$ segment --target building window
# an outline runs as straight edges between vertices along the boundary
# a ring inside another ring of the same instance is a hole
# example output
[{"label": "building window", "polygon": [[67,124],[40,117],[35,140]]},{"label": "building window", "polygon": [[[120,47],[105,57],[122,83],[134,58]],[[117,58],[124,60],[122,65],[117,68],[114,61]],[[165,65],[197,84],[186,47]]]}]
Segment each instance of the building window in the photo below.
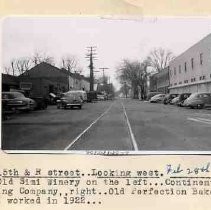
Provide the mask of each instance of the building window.
[{"label": "building window", "polygon": [[203,53],[200,53],[200,64],[203,65]]},{"label": "building window", "polygon": [[169,70],[169,73],[172,78],[172,70]]},{"label": "building window", "polygon": [[195,82],[196,80],[196,78],[192,78],[191,81],[191,82]]},{"label": "building window", "polygon": [[185,85],[187,82],[188,84],[188,80],[184,80]]},{"label": "building window", "polygon": [[181,65],[179,65],[179,73],[181,73]]},{"label": "building window", "polygon": [[178,83],[174,83],[175,87],[177,84]]},{"label": "building window", "polygon": [[174,67],[174,75],[176,75],[176,67]]},{"label": "building window", "polygon": [[191,58],[191,67],[193,70],[194,66],[194,60],[195,59]]},{"label": "building window", "polygon": [[204,76],[200,76],[199,79],[200,80],[205,80],[206,78],[205,74]]},{"label": "building window", "polygon": [[179,84],[182,84],[182,81],[180,81]]},{"label": "building window", "polygon": [[185,61],[184,66],[185,74],[187,71],[187,63]]}]

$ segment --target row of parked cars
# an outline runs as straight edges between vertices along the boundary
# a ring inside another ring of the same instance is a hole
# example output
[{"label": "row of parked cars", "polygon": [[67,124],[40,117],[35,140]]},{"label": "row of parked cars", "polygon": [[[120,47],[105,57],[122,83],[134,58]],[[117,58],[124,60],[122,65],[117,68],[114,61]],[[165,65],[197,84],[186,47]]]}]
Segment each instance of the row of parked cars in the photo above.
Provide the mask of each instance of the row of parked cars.
[{"label": "row of parked cars", "polygon": [[108,94],[99,93],[95,91],[91,91],[87,92],[82,90],[73,90],[57,95],[50,93],[48,98],[44,97],[26,97],[23,92],[16,90],[18,91],[2,92],[2,113],[3,119],[7,119],[8,115],[18,112],[16,111],[31,111],[37,109],[46,109],[49,104],[52,105],[56,105],[58,109],[74,108],[75,107],[81,109],[84,103],[86,102],[90,102],[98,100],[106,100],[111,99],[111,96],[107,95]]},{"label": "row of parked cars", "polygon": [[175,105],[183,107],[198,108],[203,109],[201,108],[211,107],[211,93],[205,93],[191,93],[173,94],[165,94],[159,93],[161,94],[156,94],[148,99],[152,103],[162,103],[166,105],[168,104]]}]

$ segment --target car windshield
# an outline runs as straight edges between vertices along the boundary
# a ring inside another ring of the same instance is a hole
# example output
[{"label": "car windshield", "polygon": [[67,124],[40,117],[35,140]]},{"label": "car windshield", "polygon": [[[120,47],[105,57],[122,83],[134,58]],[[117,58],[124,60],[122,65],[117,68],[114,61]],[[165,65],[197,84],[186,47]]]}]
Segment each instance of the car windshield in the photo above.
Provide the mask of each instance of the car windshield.
[{"label": "car windshield", "polygon": [[16,92],[12,92],[10,93],[2,93],[2,98],[5,99],[10,99],[21,98],[25,97],[22,93]]},{"label": "car windshield", "polygon": [[70,97],[80,97],[81,94],[78,92],[69,92],[65,94],[65,96]]}]

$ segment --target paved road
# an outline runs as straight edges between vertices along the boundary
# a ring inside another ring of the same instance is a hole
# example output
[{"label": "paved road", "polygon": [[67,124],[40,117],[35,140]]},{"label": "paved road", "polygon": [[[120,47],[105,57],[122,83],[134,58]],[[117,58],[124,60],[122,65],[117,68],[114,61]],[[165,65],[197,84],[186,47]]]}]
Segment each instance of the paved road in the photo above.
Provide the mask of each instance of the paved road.
[{"label": "paved road", "polygon": [[119,100],[101,102],[90,104],[85,104],[82,110],[57,110],[55,106],[50,106],[47,110],[21,114],[14,116],[9,120],[3,122],[2,127],[2,145],[3,149],[20,150],[140,150],[144,151],[155,150],[169,151],[174,150],[211,151],[211,110],[195,110],[160,104],[152,104],[136,100],[124,99],[117,99]]}]

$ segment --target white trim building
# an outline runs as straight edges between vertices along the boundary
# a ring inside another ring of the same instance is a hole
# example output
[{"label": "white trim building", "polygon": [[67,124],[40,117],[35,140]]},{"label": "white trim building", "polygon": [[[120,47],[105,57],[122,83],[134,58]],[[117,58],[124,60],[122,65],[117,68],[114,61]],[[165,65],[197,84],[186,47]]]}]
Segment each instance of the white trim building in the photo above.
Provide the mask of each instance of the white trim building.
[{"label": "white trim building", "polygon": [[169,66],[170,80],[170,93],[182,93],[205,92],[211,92],[211,33],[203,39],[191,47],[183,53],[170,62]]}]

